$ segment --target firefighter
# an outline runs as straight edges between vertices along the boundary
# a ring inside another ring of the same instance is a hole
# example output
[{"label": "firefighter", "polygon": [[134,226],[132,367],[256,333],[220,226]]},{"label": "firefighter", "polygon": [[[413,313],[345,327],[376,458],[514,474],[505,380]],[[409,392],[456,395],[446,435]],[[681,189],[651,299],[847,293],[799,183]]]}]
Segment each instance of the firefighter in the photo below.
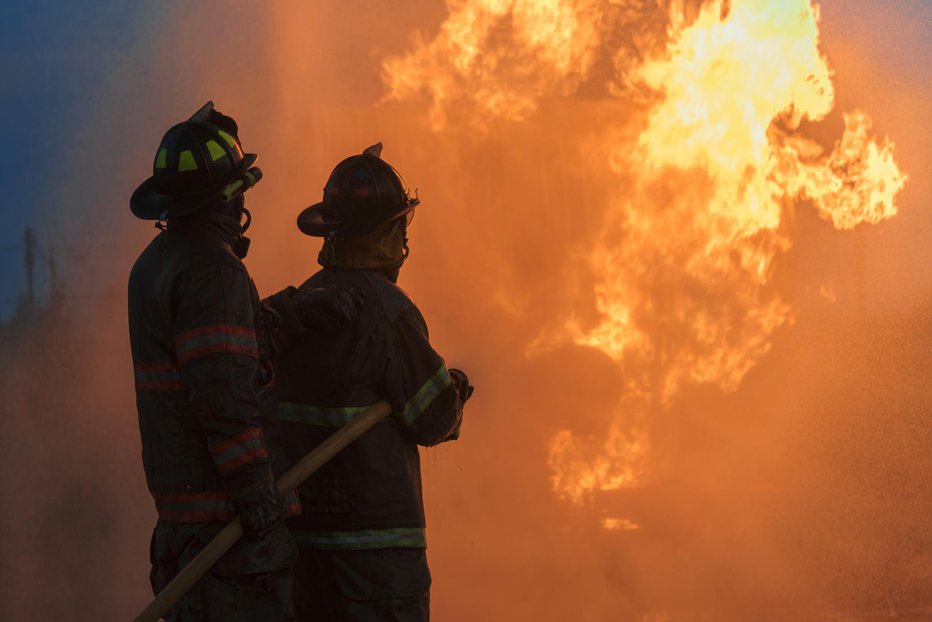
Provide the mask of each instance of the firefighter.
[{"label": "firefighter", "polygon": [[300,487],[303,514],[288,521],[301,552],[295,568],[295,611],[299,622],[408,621],[428,620],[430,575],[426,559],[425,522],[418,445],[429,446],[458,438],[463,406],[473,390],[464,372],[448,367],[430,345],[424,318],[409,297],[395,283],[408,253],[406,230],[419,199],[411,197],[396,171],[380,158],[381,144],[337,164],[325,186],[322,202],[303,210],[297,224],[306,235],[325,237],[317,262],[323,267],[299,288],[282,291],[277,297],[286,298],[314,288],[344,285],[366,294],[356,323],[342,332],[310,334],[282,355],[278,368],[280,397],[279,411],[286,454],[294,462],[374,402],[387,398],[394,412],[326,464]]},{"label": "firefighter", "polygon": [[[210,102],[188,120],[169,129],[156,152],[153,175],[139,186],[129,202],[134,216],[155,222],[161,231],[136,260],[129,279],[128,312],[144,470],[158,515],[150,546],[152,588],[157,594],[229,520],[239,515],[246,536],[167,614],[168,622],[273,621],[292,620],[290,568],[298,551],[282,519],[301,510],[296,495],[282,500],[274,484],[273,462],[284,459],[276,446],[277,424],[275,413],[260,409],[261,394],[273,383],[272,335],[278,315],[261,307],[255,288],[242,261],[250,242],[244,235],[250,219],[243,193],[261,178],[255,154],[243,153],[235,120],[216,111]],[[291,301],[290,311],[311,321],[351,322],[355,313],[354,299],[343,291],[317,289]]]}]

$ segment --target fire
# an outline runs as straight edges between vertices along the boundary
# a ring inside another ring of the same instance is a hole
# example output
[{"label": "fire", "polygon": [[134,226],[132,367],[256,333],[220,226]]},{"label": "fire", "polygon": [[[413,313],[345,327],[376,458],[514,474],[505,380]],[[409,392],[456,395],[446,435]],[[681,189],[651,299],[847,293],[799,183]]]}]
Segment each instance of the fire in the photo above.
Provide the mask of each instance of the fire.
[{"label": "fire", "polygon": [[616,531],[632,531],[641,529],[639,525],[628,519],[622,518],[608,517],[602,519],[600,522],[602,527],[607,530]]},{"label": "fire", "polygon": [[808,0],[715,0],[695,7],[682,1],[664,3],[666,35],[657,37],[650,26],[660,10],[653,3],[550,0],[546,2],[476,0],[449,4],[450,15],[437,38],[402,58],[390,59],[385,66],[390,99],[406,99],[422,93],[430,97],[435,128],[442,129],[452,109],[469,111],[471,118],[526,122],[543,98],[571,97],[589,79],[599,55],[610,54],[615,70],[605,97],[644,102],[635,139],[630,139],[630,118],[600,134],[593,165],[609,169],[617,184],[610,204],[605,205],[603,234],[588,249],[588,262],[597,279],[594,291],[599,320],[585,320],[586,313],[571,314],[565,321],[565,338],[603,351],[624,369],[627,392],[604,438],[578,437],[567,429],[551,440],[549,461],[555,491],[578,502],[591,491],[637,486],[649,475],[649,417],[666,407],[685,385],[711,384],[731,392],[770,349],[774,331],[792,322],[793,308],[773,283],[778,262],[793,245],[792,212],[807,202],[840,231],[888,219],[896,215],[895,199],[907,180],[895,162],[891,142],[873,139],[869,117],[861,111],[844,114],[845,130],[830,152],[802,133],[802,123],[824,121],[834,107],[832,72],[819,44],[819,7]]},{"label": "fire", "polygon": [[486,115],[516,121],[525,119],[534,111],[540,98],[548,94],[571,95],[587,75],[594,61],[599,41],[598,29],[604,3],[596,0],[475,0],[464,2],[449,0],[448,6],[450,14],[436,39],[429,44],[417,41],[417,50],[408,56],[386,60],[385,71],[389,99],[406,99],[426,93],[433,102],[432,117],[435,127],[445,127],[450,106],[458,106],[481,116]]},{"label": "fire", "polygon": [[606,438],[601,439],[588,436],[577,438],[568,430],[561,431],[550,441],[550,464],[554,488],[562,495],[580,503],[588,492],[597,489],[607,490],[636,486],[646,473],[649,455],[647,435],[642,425],[631,427],[622,424],[623,419],[619,416],[613,423]]}]

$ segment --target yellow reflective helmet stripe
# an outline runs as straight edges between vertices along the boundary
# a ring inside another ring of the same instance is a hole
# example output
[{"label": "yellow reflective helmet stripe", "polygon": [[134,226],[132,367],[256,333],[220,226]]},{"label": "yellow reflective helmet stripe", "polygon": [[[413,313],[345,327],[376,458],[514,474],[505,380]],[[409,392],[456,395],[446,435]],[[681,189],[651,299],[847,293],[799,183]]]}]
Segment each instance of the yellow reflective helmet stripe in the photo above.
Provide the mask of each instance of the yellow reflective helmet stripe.
[{"label": "yellow reflective helmet stripe", "polygon": [[182,172],[186,171],[197,170],[197,165],[191,150],[186,150],[181,152],[179,159],[178,171]]},{"label": "yellow reflective helmet stripe", "polygon": [[206,146],[211,156],[212,161],[216,161],[223,157],[227,155],[225,150],[214,140],[210,140],[206,142]]},{"label": "yellow reflective helmet stripe", "polygon": [[242,149],[238,142],[228,133],[223,130],[218,130],[219,135],[224,139],[238,156],[242,157],[243,155]]},{"label": "yellow reflective helmet stripe", "polygon": [[235,140],[231,135],[226,132],[222,130],[218,130],[219,135],[234,149],[238,146]]},{"label": "yellow reflective helmet stripe", "polygon": [[162,169],[166,168],[167,164],[167,148],[160,148],[157,153],[154,167],[157,169]]}]

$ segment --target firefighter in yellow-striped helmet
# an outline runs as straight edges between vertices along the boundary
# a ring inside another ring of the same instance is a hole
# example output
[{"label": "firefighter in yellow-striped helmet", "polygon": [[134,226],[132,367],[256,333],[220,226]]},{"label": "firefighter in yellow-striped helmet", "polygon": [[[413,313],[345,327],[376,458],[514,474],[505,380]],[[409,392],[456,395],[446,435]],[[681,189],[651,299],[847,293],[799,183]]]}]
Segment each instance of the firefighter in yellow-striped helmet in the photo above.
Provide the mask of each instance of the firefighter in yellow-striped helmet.
[{"label": "firefighter in yellow-striped helmet", "polygon": [[141,184],[132,195],[130,206],[134,215],[144,220],[163,220],[188,216],[213,203],[232,201],[261,179],[261,170],[254,166],[257,159],[256,154],[244,153],[238,137],[238,127],[233,119],[215,110],[212,102],[208,102],[188,120],[172,127],[166,132],[155,154],[153,175]]},{"label": "firefighter in yellow-striped helmet", "polygon": [[[235,121],[215,110],[210,102],[188,120],[169,129],[155,153],[153,174],[134,192],[129,205],[137,217],[156,221],[161,230],[140,254],[129,275],[127,305],[143,468],[157,518],[150,546],[150,580],[155,593],[163,592],[182,568],[230,520],[238,516],[245,536],[164,615],[167,621],[241,620],[248,622],[291,619],[290,567],[298,552],[283,518],[301,511],[295,496],[282,499],[274,484],[284,457],[277,449],[273,330],[277,317],[265,310],[242,259],[246,253],[244,191],[259,178],[255,155],[243,153]],[[318,294],[304,305],[330,300]],[[294,309],[295,323],[305,317]]]}]

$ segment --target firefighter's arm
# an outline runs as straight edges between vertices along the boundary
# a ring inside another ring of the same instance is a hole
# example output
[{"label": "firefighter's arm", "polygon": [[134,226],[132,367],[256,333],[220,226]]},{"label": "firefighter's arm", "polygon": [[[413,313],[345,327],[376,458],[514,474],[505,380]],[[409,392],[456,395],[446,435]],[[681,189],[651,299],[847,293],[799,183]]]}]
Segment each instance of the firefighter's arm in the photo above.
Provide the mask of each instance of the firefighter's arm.
[{"label": "firefighter's arm", "polygon": [[393,416],[402,424],[409,434],[419,445],[430,446],[458,438],[463,415],[463,405],[471,393],[460,381],[451,375],[443,360],[430,345],[426,325],[418,309],[411,307],[402,313],[393,323],[392,339],[385,355],[385,370],[384,389],[393,408]]},{"label": "firefighter's arm", "polygon": [[255,387],[259,356],[251,285],[245,270],[231,265],[219,265],[187,276],[179,288],[177,313],[175,320],[175,346],[178,363],[187,386],[192,412],[204,434],[207,450],[222,479],[224,488],[238,506],[247,535],[261,536],[279,520],[280,505],[275,487],[261,421],[261,413]]}]

